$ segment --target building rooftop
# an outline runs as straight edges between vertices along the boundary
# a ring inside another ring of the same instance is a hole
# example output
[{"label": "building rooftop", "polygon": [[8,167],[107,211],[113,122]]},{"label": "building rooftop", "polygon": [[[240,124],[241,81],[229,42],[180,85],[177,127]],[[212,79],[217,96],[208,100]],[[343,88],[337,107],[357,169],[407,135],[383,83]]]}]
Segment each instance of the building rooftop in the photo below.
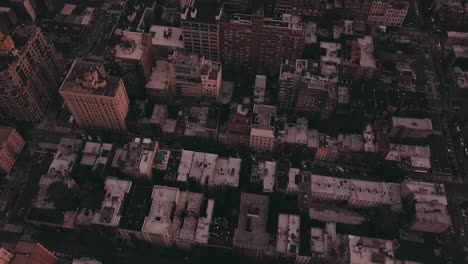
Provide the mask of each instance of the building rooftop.
[{"label": "building rooftop", "polygon": [[69,92],[85,94],[90,94],[114,97],[120,85],[121,79],[120,77],[109,76],[105,69],[103,64],[91,61],[87,61],[84,59],[75,59],[60,89],[61,92]]},{"label": "building rooftop", "polygon": [[289,170],[288,177],[288,181],[287,190],[290,191],[294,192],[299,190],[299,184],[298,186],[300,179],[300,169],[296,168],[290,168]]},{"label": "building rooftop", "polygon": [[158,142],[147,138],[134,138],[132,142],[126,145],[122,148],[117,150],[112,163],[112,167],[118,167],[122,173],[127,174],[129,176],[150,175],[151,170],[158,147]]},{"label": "building rooftop", "polygon": [[430,147],[428,146],[403,145],[397,144],[390,144],[390,150],[385,159],[398,162],[401,162],[409,160],[409,166],[417,168],[424,168],[429,169],[431,168],[430,151]]},{"label": "building rooftop", "polygon": [[152,44],[158,46],[164,46],[178,48],[184,49],[184,45],[182,29],[175,27],[169,27],[156,25],[152,25],[149,30],[152,37]]},{"label": "building rooftop", "polygon": [[300,216],[298,215],[278,214],[278,228],[276,242],[276,250],[277,252],[297,254],[299,253],[300,233]]},{"label": "building rooftop", "polygon": [[10,67],[15,67],[16,65],[15,61],[22,56],[25,49],[30,41],[32,41],[39,32],[39,28],[35,26],[25,25],[19,25],[15,27],[15,28],[11,36],[5,35],[2,33],[0,33],[0,42],[2,45],[2,50],[0,50],[0,71],[6,70]]},{"label": "building rooftop", "polygon": [[346,105],[350,103],[350,98],[349,87],[343,86],[338,86],[338,104],[344,104]]},{"label": "building rooftop", "polygon": [[[254,117],[253,123],[252,126],[253,130],[264,130],[273,131],[274,127],[275,127],[276,115],[276,110],[277,110],[276,106],[264,105],[260,105],[256,104],[253,109]],[[256,133],[260,131],[255,132]]]},{"label": "building rooftop", "polygon": [[137,231],[141,231],[146,217],[148,216],[152,204],[152,200],[151,196],[153,191],[153,187],[151,186],[136,185],[132,190],[129,195],[126,202],[122,208],[121,214],[120,218],[119,229],[124,229]]},{"label": "building rooftop", "polygon": [[59,14],[58,14],[54,17],[54,21],[63,22],[68,24],[89,25],[94,15],[95,8],[82,6],[71,4],[65,4]]},{"label": "building rooftop", "polygon": [[152,43],[147,43],[149,40],[148,35],[144,33],[136,32],[123,31],[122,36],[119,44],[115,48],[115,57],[119,59],[140,60],[142,58],[146,45],[150,45]]},{"label": "building rooftop", "polygon": [[267,218],[268,214],[269,198],[268,196],[259,195],[255,194],[243,193],[241,195],[239,214],[238,225],[235,231],[233,246],[258,250],[266,250],[267,248],[269,238],[269,234],[266,230]]},{"label": "building rooftop", "polygon": [[310,235],[311,241],[310,241],[312,256],[326,257],[330,255],[331,250],[335,248],[336,238],[336,223],[327,223],[324,228],[320,228],[312,227],[310,230]]},{"label": "building rooftop", "polygon": [[195,152],[187,150],[182,150],[182,154],[178,170],[177,182],[187,182],[189,175],[193,159]]},{"label": "building rooftop", "polygon": [[446,195],[445,188],[443,184],[432,183],[426,182],[419,182],[406,180],[402,182],[402,196],[404,197],[411,194],[417,202],[422,203],[432,203],[436,202],[437,204],[448,205]]},{"label": "building rooftop", "polygon": [[385,240],[381,239],[371,238],[348,235],[347,237],[348,241],[349,263],[377,263],[392,264],[396,263],[395,257],[394,246],[393,242],[389,240]]},{"label": "building rooftop", "polygon": [[294,144],[302,144],[306,145],[308,141],[308,122],[307,118],[301,117],[299,117],[296,124],[287,124],[286,128],[285,129],[284,141],[287,143]]},{"label": "building rooftop", "polygon": [[171,153],[171,151],[169,150],[159,150],[156,155],[155,159],[154,160],[153,168],[157,169],[158,170],[163,170],[163,171],[167,170],[167,165],[168,167],[169,160]]},{"label": "building rooftop", "polygon": [[401,117],[392,116],[392,123],[393,127],[404,127],[412,129],[425,130],[431,130],[433,129],[432,125],[432,121],[429,119],[408,118]]},{"label": "building rooftop", "polygon": [[320,42],[320,47],[323,51],[320,60],[323,62],[338,64],[341,64],[342,59],[341,58],[342,46],[340,43],[330,42],[322,42],[324,41]]},{"label": "building rooftop", "polygon": [[164,126],[168,113],[167,109],[167,105],[163,104],[155,104],[152,112],[151,117],[147,122],[151,124],[156,124],[161,126],[162,127]]},{"label": "building rooftop", "polygon": [[204,63],[201,65],[200,70],[201,78],[205,78],[209,80],[217,80],[218,78],[219,73],[221,72],[221,67],[222,69],[221,63],[209,60],[204,60]]},{"label": "building rooftop", "polygon": [[365,36],[362,38],[358,38],[357,41],[360,51],[360,58],[359,62],[361,66],[376,68],[376,63],[375,58],[373,54],[374,50],[374,45],[373,38],[370,36]]},{"label": "building rooftop", "polygon": [[203,170],[201,176],[200,182],[204,185],[208,184],[213,178],[215,174],[215,170],[217,162],[218,156],[219,155],[215,154],[206,153],[205,158],[203,164]]},{"label": "building rooftop", "polygon": [[314,206],[309,208],[309,215],[310,219],[314,219],[319,221],[326,222],[341,223],[345,224],[358,225],[366,221],[366,217],[352,210],[345,208],[330,208],[319,206]]},{"label": "building rooftop", "polygon": [[200,23],[217,24],[222,14],[223,10],[219,5],[219,3],[215,0],[198,0],[196,1],[192,0],[188,0],[182,9],[181,17],[182,21],[195,21]]},{"label": "building rooftop", "polygon": [[149,214],[145,219],[144,224],[143,222],[142,232],[161,235],[162,234],[169,234],[171,225],[174,217],[173,214],[173,210],[175,210],[176,205],[178,201],[179,193],[179,189],[170,187],[154,185],[153,189],[152,196],[152,205]]},{"label": "building rooftop", "polygon": [[132,185],[131,181],[120,180],[116,178],[112,177],[108,177],[105,182],[105,186],[106,194],[101,206],[101,209],[94,215],[92,220],[93,224],[117,227],[120,221],[121,216],[120,215],[121,207],[125,197],[130,191]]},{"label": "building rooftop", "polygon": [[263,191],[266,192],[273,192],[274,190],[275,183],[276,179],[276,162],[268,161],[264,161],[266,162],[260,162],[257,164],[252,166],[252,171],[251,180],[254,182],[262,182],[263,186]]},{"label": "building rooftop", "polygon": [[218,158],[216,164],[214,172],[214,176],[209,183],[212,186],[225,186],[238,187],[239,183],[239,179],[241,164],[241,159],[237,158]]},{"label": "building rooftop", "polygon": [[174,215],[174,220],[171,229],[171,234],[174,240],[182,240],[190,242],[193,242],[195,238],[197,227],[198,218],[203,204],[203,194],[199,193],[187,192],[179,192],[179,198]]},{"label": "building rooftop", "polygon": [[163,60],[156,60],[154,71],[153,71],[147,84],[146,85],[146,89],[157,90],[162,90],[166,91],[169,90],[170,82],[169,64],[167,61]]},{"label": "building rooftop", "polygon": [[210,226],[213,219],[213,213],[215,201],[214,199],[208,199],[206,207],[206,210],[201,212],[201,214],[198,220],[195,237],[195,241],[196,243],[200,243],[207,244],[208,243]]},{"label": "building rooftop", "polygon": [[311,180],[311,187],[312,193],[318,193],[327,194],[345,197],[352,199],[377,203],[390,206],[393,211],[401,211],[401,206],[400,186],[399,184],[384,182],[374,182],[361,180],[338,178],[330,177],[326,176],[312,175]]}]

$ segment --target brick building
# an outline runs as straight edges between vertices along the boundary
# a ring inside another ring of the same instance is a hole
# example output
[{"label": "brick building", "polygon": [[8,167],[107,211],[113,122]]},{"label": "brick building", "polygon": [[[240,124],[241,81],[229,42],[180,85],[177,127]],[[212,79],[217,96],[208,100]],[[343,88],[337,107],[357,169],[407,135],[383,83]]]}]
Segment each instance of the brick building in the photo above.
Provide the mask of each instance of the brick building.
[{"label": "brick building", "polygon": [[62,58],[53,45],[49,42],[38,28],[34,26],[19,25],[10,36],[0,33],[0,118],[4,118],[31,121],[38,121],[42,119],[49,103],[57,94],[57,87],[64,71],[64,64]]},{"label": "brick building", "polygon": [[6,173],[10,172],[14,165],[16,160],[20,154],[25,145],[25,141],[17,131],[16,129],[9,127],[4,127],[0,126],[0,172]]},{"label": "brick building", "polygon": [[80,127],[91,129],[118,131],[126,131],[126,119],[129,109],[129,100],[123,82],[121,78],[108,75],[103,65],[99,63],[79,59],[75,60],[60,89],[60,93],[64,99],[65,103]]}]

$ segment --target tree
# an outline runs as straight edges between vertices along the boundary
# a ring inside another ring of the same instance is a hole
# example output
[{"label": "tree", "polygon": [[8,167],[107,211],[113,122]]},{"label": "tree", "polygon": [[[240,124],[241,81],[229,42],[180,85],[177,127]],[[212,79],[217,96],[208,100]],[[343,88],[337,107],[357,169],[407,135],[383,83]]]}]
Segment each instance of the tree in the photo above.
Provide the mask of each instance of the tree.
[{"label": "tree", "polygon": [[47,189],[47,193],[49,200],[53,202],[56,208],[57,209],[63,211],[69,210],[75,207],[77,203],[77,191],[69,188],[64,182],[59,181],[51,184]]}]

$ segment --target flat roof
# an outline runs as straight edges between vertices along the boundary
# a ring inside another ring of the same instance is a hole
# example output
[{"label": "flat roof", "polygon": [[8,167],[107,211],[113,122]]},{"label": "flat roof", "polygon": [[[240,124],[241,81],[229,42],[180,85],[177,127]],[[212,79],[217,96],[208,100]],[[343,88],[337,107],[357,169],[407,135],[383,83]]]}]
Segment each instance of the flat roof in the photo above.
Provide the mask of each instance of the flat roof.
[{"label": "flat roof", "polygon": [[356,200],[367,201],[388,205],[395,211],[400,211],[402,206],[401,201],[400,184],[385,182],[374,182],[361,180],[342,178],[337,178],[326,176],[312,175],[311,180],[311,187],[312,193],[318,193],[336,196],[345,197]]},{"label": "flat roof", "polygon": [[116,58],[136,60],[140,60],[144,52],[145,45],[149,45],[152,43],[147,43],[143,44],[146,40],[143,38],[147,36],[145,33],[125,31],[123,31],[121,40],[119,44],[115,46],[115,56]]},{"label": "flat roof", "polygon": [[300,232],[300,215],[284,214],[279,213],[278,218],[278,227],[276,243],[276,252],[299,254]]},{"label": "flat roof", "polygon": [[214,199],[209,199],[207,203],[206,210],[206,211],[201,214],[206,216],[202,217],[199,217],[195,237],[195,242],[207,244],[208,243],[209,235],[209,231],[212,220],[215,201]]},{"label": "flat roof", "polygon": [[113,97],[120,86],[121,77],[109,76],[106,71],[103,64],[98,62],[88,61],[81,59],[75,59],[65,79],[60,88],[60,92],[69,92],[85,94],[90,94]]},{"label": "flat roof", "polygon": [[268,214],[269,198],[268,196],[246,193],[241,193],[240,207],[238,225],[235,231],[234,240],[233,239],[234,246],[258,250],[266,250],[267,248],[269,238],[269,234],[266,230],[267,218]]},{"label": "flat roof", "polygon": [[300,190],[298,185],[299,181],[298,177],[300,177],[300,169],[296,168],[289,168],[288,179],[288,183],[287,190],[296,191]]},{"label": "flat roof", "polygon": [[152,205],[149,214],[145,219],[144,224],[143,222],[142,232],[153,234],[168,234],[173,220],[171,214],[177,203],[179,195],[179,189],[171,187],[154,185],[153,189],[152,196]]},{"label": "flat roof", "polygon": [[182,153],[178,171],[177,181],[182,182],[186,182],[188,179],[192,163],[193,157],[195,153],[195,152],[187,150],[182,150]]},{"label": "flat roof", "polygon": [[217,158],[216,165],[214,171],[214,175],[213,179],[209,183],[209,185],[214,186],[225,186],[225,185],[233,187],[238,187],[239,181],[239,174],[241,166],[241,159],[237,158]]},{"label": "flat roof", "polygon": [[426,182],[414,181],[406,180],[402,182],[402,196],[404,197],[411,194],[418,202],[423,203],[432,203],[437,202],[438,204],[447,205],[447,200],[445,188],[443,184]]},{"label": "flat roof", "polygon": [[211,181],[213,178],[215,174],[215,169],[218,157],[218,155],[216,154],[206,153],[204,162],[204,166],[203,171],[201,177],[201,181],[202,185],[203,185]]},{"label": "flat roof", "polygon": [[174,219],[171,228],[171,235],[174,240],[182,240],[190,242],[193,242],[195,238],[198,219],[199,214],[202,206],[203,200],[203,194],[199,193],[190,192],[186,191],[187,192],[180,192],[174,215]]},{"label": "flat roof", "polygon": [[194,178],[200,181],[202,176],[202,173],[204,168],[204,164],[206,153],[199,152],[195,152],[193,156],[192,162],[191,164],[189,176],[190,178]]},{"label": "flat roof", "polygon": [[262,130],[271,130],[273,129],[271,125],[272,118],[276,118],[277,107],[276,106],[264,105],[255,104],[253,109],[253,113],[255,114],[254,122],[252,123],[252,127],[253,129]]},{"label": "flat roof", "polygon": [[274,138],[274,132],[273,130],[269,130],[263,129],[252,128],[251,131],[250,135],[252,136],[265,137]]},{"label": "flat roof", "polygon": [[428,130],[432,130],[433,128],[431,119],[408,118],[392,116],[392,123],[394,127],[406,127],[411,129]]},{"label": "flat roof", "polygon": [[325,49],[325,54],[321,57],[321,61],[327,62],[331,62],[337,64],[341,64],[342,60],[340,56],[341,51],[343,46],[339,43],[331,42],[326,42],[322,41],[321,43],[320,41],[320,48]]},{"label": "flat roof", "polygon": [[378,263],[391,264],[395,263],[396,258],[395,260],[393,241],[374,238],[370,238],[351,235],[348,235],[348,245],[349,259],[350,263]]},{"label": "flat roof", "polygon": [[119,229],[124,229],[137,231],[141,231],[145,219],[148,215],[152,204],[152,199],[151,197],[153,189],[153,186],[136,185],[132,190],[123,208],[121,213],[121,217],[119,225]]},{"label": "flat roof", "polygon": [[146,89],[161,90],[167,90],[170,84],[170,81],[169,64],[167,61],[163,60],[156,60],[155,66],[154,70],[150,76],[150,78],[146,85]]},{"label": "flat roof", "polygon": [[362,223],[367,219],[359,213],[349,209],[345,208],[329,207],[324,207],[320,206],[313,206],[309,208],[309,215],[310,219],[314,219],[319,221],[326,222],[340,223],[347,224],[358,225]]},{"label": "flat roof", "polygon": [[362,66],[375,68],[376,66],[376,62],[374,56],[373,57],[374,47],[373,38],[370,36],[365,36],[362,38],[358,38],[357,41],[358,44],[360,49],[360,65]]},{"label": "flat roof", "polygon": [[121,219],[120,213],[120,209],[126,194],[128,194],[132,185],[132,181],[120,180],[114,177],[108,177],[105,182],[105,186],[106,194],[104,199],[101,205],[101,208],[93,217],[92,223],[101,225],[117,227]]},{"label": "flat roof", "polygon": [[264,164],[263,175],[263,191],[266,192],[273,192],[274,190],[275,183],[276,179],[276,162],[267,161],[266,160]]},{"label": "flat roof", "polygon": [[183,33],[181,28],[156,25],[152,25],[149,30],[149,31],[152,36],[152,43],[153,45],[179,48],[183,49],[184,47]]}]

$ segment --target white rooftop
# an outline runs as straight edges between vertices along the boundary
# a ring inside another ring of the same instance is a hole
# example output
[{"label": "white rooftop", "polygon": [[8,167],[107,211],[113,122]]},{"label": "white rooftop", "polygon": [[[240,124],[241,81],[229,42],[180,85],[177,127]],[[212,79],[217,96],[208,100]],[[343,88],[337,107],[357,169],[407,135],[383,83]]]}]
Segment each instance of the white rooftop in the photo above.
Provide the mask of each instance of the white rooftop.
[{"label": "white rooftop", "polygon": [[[262,172],[260,172],[260,168],[258,174],[259,172],[260,177],[263,177],[263,191],[266,192],[273,192],[274,190],[275,183],[276,179],[276,162],[267,161],[264,163],[264,167]],[[259,166],[260,167],[260,163]]]},{"label": "white rooftop", "polygon": [[[140,60],[143,54],[145,47],[142,42],[143,33],[126,31],[122,31],[122,38],[121,43],[115,46],[115,57],[125,59]],[[146,43],[146,45],[150,45],[150,43]]]},{"label": "white rooftop", "polygon": [[447,201],[445,189],[443,184],[431,183],[427,182],[413,181],[406,180],[402,182],[402,197],[410,194],[413,195],[417,202],[422,203],[433,203],[435,202],[442,205],[448,205]]},{"label": "white rooftop", "polygon": [[238,187],[239,181],[239,174],[241,166],[241,159],[237,158],[218,158],[216,162],[213,179],[208,183],[212,186],[225,186]]},{"label": "white rooftop", "polygon": [[144,224],[143,222],[142,232],[158,235],[164,235],[169,234],[171,223],[172,225],[171,214],[172,210],[176,205],[178,201],[179,193],[179,189],[177,188],[156,185],[153,189],[152,196],[152,205],[149,214],[145,219]]},{"label": "white rooftop", "polygon": [[278,227],[276,243],[276,250],[277,252],[297,254],[299,253],[300,233],[300,216],[298,215],[278,214]]},{"label": "white rooftop", "polygon": [[326,176],[312,175],[311,180],[311,187],[312,193],[323,194],[339,197],[346,197],[350,200],[355,200],[366,201],[390,206],[395,211],[400,211],[401,207],[400,184],[384,182],[375,182],[360,180],[341,178],[337,178]]},{"label": "white rooftop", "polygon": [[408,158],[411,166],[417,168],[424,168],[431,169],[430,152],[430,147],[428,146],[404,145],[398,144],[390,144],[390,150],[385,159],[388,160],[400,162]]},{"label": "white rooftop", "polygon": [[116,178],[112,177],[108,177],[105,182],[106,195],[102,203],[101,208],[98,212],[94,214],[92,222],[94,224],[117,227],[121,219],[120,213],[120,209],[124,199],[125,195],[129,193],[132,185],[131,181],[120,180]]},{"label": "white rooftop", "polygon": [[298,182],[297,181],[300,176],[300,170],[297,168],[291,168],[289,169],[288,178],[288,183],[287,190],[290,191],[298,191],[299,189]]},{"label": "white rooftop", "polygon": [[203,171],[201,177],[201,181],[202,185],[204,185],[212,180],[215,174],[215,170],[218,157],[218,155],[216,154],[206,153],[204,162],[204,166]]},{"label": "white rooftop", "polygon": [[209,230],[212,219],[215,200],[213,199],[209,199],[207,205],[206,211],[203,213],[207,216],[205,217],[200,217],[198,220],[195,238],[195,242],[207,244],[208,242],[209,234]]},{"label": "white rooftop", "polygon": [[179,48],[183,49],[184,45],[182,29],[175,27],[169,27],[156,25],[152,25],[149,30],[149,31],[152,36],[152,43],[153,45]]},{"label": "white rooftop", "polygon": [[178,171],[177,181],[182,182],[186,182],[188,179],[194,154],[194,152],[192,151],[186,150],[182,150],[182,153]]},{"label": "white rooftop", "polygon": [[146,86],[147,89],[162,90],[166,91],[170,85],[170,81],[169,64],[167,61],[163,60],[156,60],[155,67]]}]

